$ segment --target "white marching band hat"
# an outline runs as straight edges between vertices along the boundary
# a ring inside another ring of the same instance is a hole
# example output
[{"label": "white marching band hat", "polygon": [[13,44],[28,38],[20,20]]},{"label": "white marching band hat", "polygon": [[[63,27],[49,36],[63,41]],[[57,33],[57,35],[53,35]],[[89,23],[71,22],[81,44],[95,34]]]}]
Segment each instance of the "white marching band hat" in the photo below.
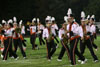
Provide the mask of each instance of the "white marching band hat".
[{"label": "white marching band hat", "polygon": [[86,18],[85,13],[83,10],[81,13],[81,21],[86,21],[85,16]]},{"label": "white marching band hat", "polygon": [[45,20],[49,20],[47,21],[51,20],[51,16],[47,16]]},{"label": "white marching band hat", "polygon": [[52,17],[51,16],[47,16],[45,20],[48,21],[45,23],[52,23],[51,20]]}]

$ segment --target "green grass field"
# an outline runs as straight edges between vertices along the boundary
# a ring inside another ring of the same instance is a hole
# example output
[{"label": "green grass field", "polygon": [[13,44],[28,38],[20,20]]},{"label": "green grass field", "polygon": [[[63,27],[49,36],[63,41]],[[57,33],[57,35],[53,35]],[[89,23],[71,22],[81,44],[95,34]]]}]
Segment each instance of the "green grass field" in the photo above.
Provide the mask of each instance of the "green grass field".
[{"label": "green grass field", "polygon": [[[37,50],[32,50],[31,47],[31,43],[30,45],[29,41],[30,43],[29,38],[26,38],[28,42],[26,51],[27,57],[27,59],[23,59],[22,55],[19,49],[17,52],[17,53],[19,57],[19,58],[20,59],[16,60],[10,58],[9,57],[7,61],[2,61],[1,56],[0,59],[0,67],[100,67],[100,62],[95,63],[94,64],[93,59],[88,49],[86,48],[84,56],[89,60],[86,62],[86,64],[81,65],[81,64],[77,62],[77,65],[73,66],[70,66],[70,63],[67,56],[67,54],[66,52],[61,62],[59,62],[58,63],[57,58],[59,54],[61,49],[61,45],[58,47],[54,55],[53,54],[53,59],[50,61],[47,60],[46,55],[47,57],[46,50],[46,45],[42,45],[42,46],[39,45],[39,48],[41,49]],[[99,35],[96,41],[95,39],[95,42],[98,46],[98,48],[99,46],[98,51],[95,51],[95,48],[94,50],[99,59],[100,61],[100,37]],[[38,42],[38,38],[37,37],[36,44],[39,44]],[[1,55],[1,51],[0,53]]]}]

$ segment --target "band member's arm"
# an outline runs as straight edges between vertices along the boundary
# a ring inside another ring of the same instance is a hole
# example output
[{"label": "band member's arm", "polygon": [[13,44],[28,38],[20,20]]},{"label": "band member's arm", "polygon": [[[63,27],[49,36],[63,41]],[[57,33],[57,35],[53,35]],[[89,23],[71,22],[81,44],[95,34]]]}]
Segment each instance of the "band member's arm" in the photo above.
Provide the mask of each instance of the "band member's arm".
[{"label": "band member's arm", "polygon": [[20,33],[20,38],[23,42],[24,40],[24,39],[22,35]]},{"label": "band member's arm", "polygon": [[61,29],[60,31],[59,29],[59,34],[58,34],[60,39],[62,39]]},{"label": "band member's arm", "polygon": [[1,44],[4,44],[4,35],[2,35],[1,38]]},{"label": "band member's arm", "polygon": [[84,34],[82,27],[80,25],[79,30],[79,35],[81,38],[82,41],[84,39],[84,35],[83,32]]},{"label": "band member's arm", "polygon": [[59,30],[59,29],[57,25],[58,24],[55,24],[55,29],[57,35]]},{"label": "band member's arm", "polygon": [[58,27],[56,23],[55,25],[55,29],[58,30]]},{"label": "band member's arm", "polygon": [[42,35],[44,39],[47,39],[49,36],[48,30],[46,29],[43,30],[43,35]]}]

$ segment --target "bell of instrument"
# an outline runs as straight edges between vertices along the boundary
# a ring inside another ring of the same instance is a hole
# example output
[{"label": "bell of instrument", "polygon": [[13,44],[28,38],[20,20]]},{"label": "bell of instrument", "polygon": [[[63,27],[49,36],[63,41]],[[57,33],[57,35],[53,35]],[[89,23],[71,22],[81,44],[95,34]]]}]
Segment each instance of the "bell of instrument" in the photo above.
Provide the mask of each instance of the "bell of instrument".
[{"label": "bell of instrument", "polygon": [[85,22],[86,26],[89,22],[87,19]]}]

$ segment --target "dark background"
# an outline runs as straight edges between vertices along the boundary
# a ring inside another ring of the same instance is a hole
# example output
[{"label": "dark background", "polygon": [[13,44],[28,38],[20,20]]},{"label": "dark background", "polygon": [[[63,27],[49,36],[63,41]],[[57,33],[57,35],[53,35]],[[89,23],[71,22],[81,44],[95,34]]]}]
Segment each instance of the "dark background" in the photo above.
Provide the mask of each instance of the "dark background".
[{"label": "dark background", "polygon": [[7,20],[13,17],[14,16],[16,16],[18,19],[18,21],[22,19],[23,21],[24,19],[24,22],[30,21],[33,19],[31,18],[38,17],[42,20],[42,23],[44,23],[45,17],[48,15],[54,16],[56,19],[57,23],[63,23],[63,18],[67,13],[68,8],[72,8],[72,11],[75,16],[75,17],[79,23],[80,15],[81,11],[84,10],[87,16],[89,13],[90,15],[95,14],[96,16],[96,21],[100,21],[99,16],[100,18],[100,0],[0,0],[0,22],[3,19]]}]

